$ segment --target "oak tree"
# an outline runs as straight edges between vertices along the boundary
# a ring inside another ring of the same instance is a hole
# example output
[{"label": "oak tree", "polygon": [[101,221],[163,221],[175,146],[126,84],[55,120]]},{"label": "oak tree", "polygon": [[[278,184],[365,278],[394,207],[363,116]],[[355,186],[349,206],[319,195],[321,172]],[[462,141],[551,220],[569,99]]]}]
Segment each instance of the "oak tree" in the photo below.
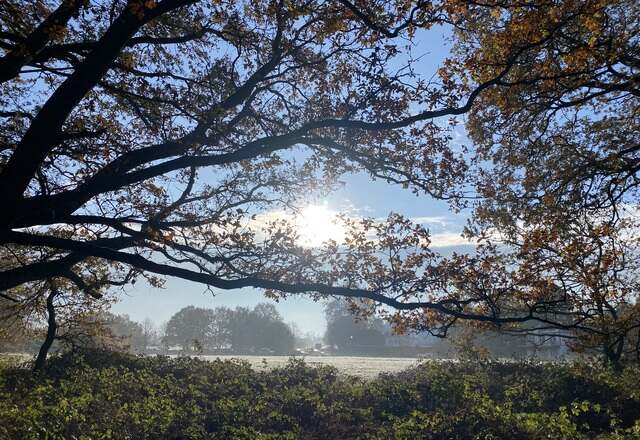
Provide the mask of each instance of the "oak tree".
[{"label": "oak tree", "polygon": [[[417,329],[442,334],[458,319],[517,328],[528,322],[538,329],[599,331],[592,319],[609,319],[636,291],[630,276],[635,266],[621,224],[603,221],[634,193],[636,166],[638,7],[633,1],[415,1],[120,0],[6,1],[0,5],[0,118],[1,253],[9,263],[0,273],[0,289],[5,299],[20,302],[13,289],[50,279],[64,279],[89,294],[145,276],[157,285],[168,275],[220,289],[258,287],[277,299],[292,294],[333,295],[366,301],[352,304],[353,311],[363,316],[380,311],[400,330]],[[256,223],[256,215],[295,208],[303,194],[332,189],[338,176],[357,171],[463,207],[469,194],[481,197],[470,233],[482,243],[477,253],[443,258],[429,248],[429,231],[394,213],[385,222],[348,218],[346,242],[302,247],[294,227],[282,219]],[[440,24],[455,28],[456,50],[434,77],[420,76],[413,48],[424,43],[419,35]],[[468,155],[450,146],[452,118],[467,114],[473,146]],[[496,231],[506,238],[499,247],[489,239]]]},{"label": "oak tree", "polygon": [[[0,222],[3,255],[19,255],[0,275],[0,287],[8,298],[12,288],[50,278],[66,278],[83,290],[134,281],[139,276],[174,276],[222,289],[252,286],[283,294],[314,293],[370,298],[392,306],[460,313],[447,307],[451,299],[420,300],[419,285],[397,277],[396,270],[355,237],[347,254],[357,250],[372,254],[362,276],[332,269],[338,265],[333,247],[306,249],[300,246],[290,225],[274,221],[262,232],[246,227],[256,213],[294,205],[300,194],[332,184],[340,173],[357,170],[443,198],[449,197],[465,166],[447,144],[449,133],[435,118],[464,113],[491,79],[466,96],[457,93],[455,86],[419,77],[412,68],[415,61],[403,52],[418,31],[442,22],[441,5],[429,2],[381,2],[362,4],[335,2],[153,0],[32,2],[16,0],[2,3],[0,17],[2,21],[2,114],[0,172],[3,206]],[[431,255],[407,260],[406,270],[418,269],[434,259]],[[87,261],[98,262],[101,271],[119,276],[93,277]],[[394,216],[385,234],[392,235],[407,227]],[[427,245],[422,239],[397,245],[409,249]],[[393,240],[383,247],[397,247]]]},{"label": "oak tree", "polygon": [[549,326],[544,330],[573,339],[575,348],[602,350],[608,360],[616,362],[626,353],[638,358],[637,334],[639,329],[637,219],[639,155],[638,126],[640,106],[640,5],[634,1],[550,1],[519,2],[504,1],[460,2],[455,55],[450,61],[449,72],[481,82],[512,66],[505,75],[477,99],[467,121],[467,128],[474,145],[473,170],[480,201],[475,204],[474,221],[468,233],[485,244],[486,269],[501,277],[513,292],[511,297],[532,304],[544,297],[550,302],[545,313],[559,318],[560,325]]}]

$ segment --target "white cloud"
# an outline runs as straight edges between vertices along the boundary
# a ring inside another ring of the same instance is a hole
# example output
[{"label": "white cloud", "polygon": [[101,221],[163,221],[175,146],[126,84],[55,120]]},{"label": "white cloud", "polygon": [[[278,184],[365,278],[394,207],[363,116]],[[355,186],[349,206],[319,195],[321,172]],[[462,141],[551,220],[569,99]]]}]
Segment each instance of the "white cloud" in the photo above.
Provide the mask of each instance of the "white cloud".
[{"label": "white cloud", "polygon": [[428,224],[433,224],[441,226],[446,226],[448,222],[448,218],[444,216],[421,216],[417,217],[412,217],[411,220],[415,223],[427,225]]},{"label": "white cloud", "polygon": [[[306,215],[313,214],[310,218],[305,220],[304,211],[302,216],[280,210],[268,211],[260,214],[247,225],[257,233],[271,221],[278,220],[284,220],[298,228],[302,236],[301,244],[314,247],[330,238],[336,240],[339,244],[343,242],[345,231],[334,216],[337,212],[325,208],[326,214],[321,209],[309,210]],[[430,248],[440,248],[456,246],[472,246],[476,243],[461,236],[461,231],[445,230],[444,231],[430,234]],[[410,218],[414,223],[444,227],[449,224],[449,219],[444,216],[421,216]],[[312,208],[324,208],[313,205]],[[376,220],[381,222],[385,220],[381,218]],[[369,239],[376,239],[372,235]],[[359,217],[351,217],[356,220]]]},{"label": "white cloud", "polygon": [[469,246],[475,245],[475,243],[464,237],[458,232],[443,232],[439,233],[430,235],[430,241],[431,239],[430,247],[434,248],[438,248],[456,246]]}]

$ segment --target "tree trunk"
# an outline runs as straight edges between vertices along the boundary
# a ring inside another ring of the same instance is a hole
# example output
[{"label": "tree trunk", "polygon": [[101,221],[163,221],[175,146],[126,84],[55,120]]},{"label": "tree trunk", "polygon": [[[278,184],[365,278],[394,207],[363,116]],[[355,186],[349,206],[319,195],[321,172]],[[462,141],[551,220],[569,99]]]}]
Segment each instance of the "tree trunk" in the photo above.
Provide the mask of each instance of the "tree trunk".
[{"label": "tree trunk", "polygon": [[34,371],[41,371],[45,366],[47,355],[56,337],[57,328],[55,312],[54,299],[56,295],[55,289],[53,288],[47,297],[46,303],[48,315],[48,324],[46,336],[44,341],[40,348],[39,352],[34,365]]},{"label": "tree trunk", "polygon": [[605,359],[607,363],[615,369],[618,370],[622,368],[621,363],[620,363],[624,346],[624,337],[618,337],[614,343],[605,345],[604,349]]}]

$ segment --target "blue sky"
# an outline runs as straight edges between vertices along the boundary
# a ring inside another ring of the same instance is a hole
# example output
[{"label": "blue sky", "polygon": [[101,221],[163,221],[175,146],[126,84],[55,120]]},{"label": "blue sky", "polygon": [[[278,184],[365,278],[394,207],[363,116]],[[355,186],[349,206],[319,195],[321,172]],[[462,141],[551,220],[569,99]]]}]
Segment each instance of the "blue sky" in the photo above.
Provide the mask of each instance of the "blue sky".
[{"label": "blue sky", "polygon": [[[347,208],[359,215],[377,218],[386,216],[391,212],[397,212],[425,224],[430,230],[434,240],[433,245],[445,254],[461,247],[453,246],[466,221],[466,213],[453,214],[445,202],[436,201],[426,196],[417,196],[399,186],[392,185],[380,180],[373,181],[365,174],[343,176],[344,187],[325,198],[325,202],[328,208],[334,211],[340,211]],[[155,289],[142,281],[119,295],[120,301],[113,306],[113,312],[127,315],[139,322],[148,317],[158,324],[166,321],[181,308],[190,305],[209,307],[225,306],[229,307],[244,306],[252,307],[259,302],[272,302],[263,297],[259,291],[252,289],[241,289],[233,291],[207,290],[201,285],[177,279],[168,279],[164,289]],[[295,322],[301,330],[322,334],[325,328],[323,305],[301,296],[280,302],[276,306],[287,322]],[[431,76],[449,52],[446,29],[437,29],[421,34],[413,51],[414,56],[421,56],[419,68],[422,75]],[[463,143],[467,141],[463,129],[458,128],[453,142]]]},{"label": "blue sky", "polygon": [[[434,237],[434,243],[438,251],[445,254],[461,247],[459,246],[446,246],[451,238],[457,236],[467,220],[464,213],[456,215],[449,211],[446,203],[433,200],[426,196],[415,196],[409,191],[382,181],[373,181],[364,174],[346,176],[344,187],[327,198],[328,209],[337,210],[346,205],[354,208],[363,215],[374,217],[386,217],[391,211],[401,213],[418,221],[424,221]],[[183,307],[190,305],[213,308],[219,306],[235,307],[240,306],[253,306],[260,302],[273,302],[263,297],[259,291],[252,289],[242,289],[230,291],[216,290],[208,291],[202,285],[178,279],[168,279],[164,289],[158,289],[141,282],[128,289],[126,294],[119,294],[121,300],[113,306],[113,312],[121,314],[127,314],[136,321],[141,321],[148,317],[158,324],[168,320],[171,315]],[[314,332],[320,334],[324,332],[325,324],[322,305],[301,296],[282,301],[276,305],[286,322],[294,321],[301,330]]]}]

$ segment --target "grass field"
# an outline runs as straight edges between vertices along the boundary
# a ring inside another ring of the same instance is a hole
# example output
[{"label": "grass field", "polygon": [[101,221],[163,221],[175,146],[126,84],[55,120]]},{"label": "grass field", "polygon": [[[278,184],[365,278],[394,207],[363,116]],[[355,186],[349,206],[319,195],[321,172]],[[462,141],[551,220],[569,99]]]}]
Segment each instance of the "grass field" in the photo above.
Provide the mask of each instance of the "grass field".
[{"label": "grass field", "polygon": [[[377,357],[351,356],[301,356],[297,359],[302,359],[310,366],[330,365],[336,368],[343,373],[364,378],[375,378],[380,372],[391,373],[396,373],[418,364],[421,360],[417,358],[399,358]],[[206,360],[213,360],[218,359],[224,360],[239,359],[248,362],[252,368],[261,371],[285,366],[291,358],[290,356],[269,356],[247,355],[207,355],[195,357]],[[13,354],[3,353],[0,356],[0,361],[8,362],[14,364],[28,361],[33,359],[32,355],[20,353]]]},{"label": "grass field", "polygon": [[[304,360],[309,366],[329,365],[337,368],[340,372],[365,378],[373,378],[382,372],[393,373],[399,372],[409,367],[414,366],[420,361],[416,358],[394,358],[372,357],[342,356],[305,356],[300,358]],[[270,369],[286,365],[290,357],[284,356],[223,355],[221,356],[200,356],[201,359],[212,360],[219,358],[223,360],[232,359],[240,359],[249,362],[253,368],[259,370]]]}]

